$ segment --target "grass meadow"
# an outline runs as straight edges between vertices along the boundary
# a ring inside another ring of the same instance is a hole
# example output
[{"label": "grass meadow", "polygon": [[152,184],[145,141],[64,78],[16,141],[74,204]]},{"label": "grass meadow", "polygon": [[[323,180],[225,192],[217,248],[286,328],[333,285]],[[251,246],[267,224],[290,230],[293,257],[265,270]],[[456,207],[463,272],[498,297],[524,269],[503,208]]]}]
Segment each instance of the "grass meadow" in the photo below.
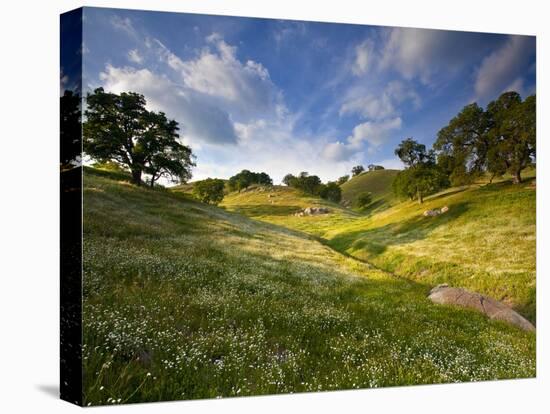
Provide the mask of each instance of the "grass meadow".
[{"label": "grass meadow", "polygon": [[[277,187],[269,201],[265,190],[228,195],[221,208],[198,203],[181,192],[134,187],[117,174],[85,168],[84,181],[84,272],[83,327],[84,405],[91,405],[268,394],[532,377],[535,373],[535,335],[464,309],[433,304],[425,297],[433,284],[447,280],[508,300],[534,320],[534,191],[526,184],[520,188],[501,184],[446,193],[428,199],[425,208],[399,204],[369,216]],[[332,214],[312,217],[294,217],[292,211],[316,204],[328,204]],[[429,222],[418,217],[419,210],[442,204],[449,205],[450,212]]]}]

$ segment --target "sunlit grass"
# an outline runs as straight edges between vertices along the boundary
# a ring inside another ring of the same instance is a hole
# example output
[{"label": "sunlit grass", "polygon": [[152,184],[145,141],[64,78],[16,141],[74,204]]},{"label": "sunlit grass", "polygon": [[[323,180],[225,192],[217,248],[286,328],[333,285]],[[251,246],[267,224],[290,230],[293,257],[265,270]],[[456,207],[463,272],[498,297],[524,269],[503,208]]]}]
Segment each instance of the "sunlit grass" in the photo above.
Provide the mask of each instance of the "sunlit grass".
[{"label": "sunlit grass", "polygon": [[[219,397],[401,385],[528,377],[535,375],[535,335],[486,318],[474,312],[431,304],[425,297],[430,286],[395,277],[344,255],[300,232],[187,200],[182,196],[123,184],[88,171],[85,176],[84,207],[84,403],[93,405],[177,399]],[[342,209],[322,219],[353,223],[358,217]]]}]

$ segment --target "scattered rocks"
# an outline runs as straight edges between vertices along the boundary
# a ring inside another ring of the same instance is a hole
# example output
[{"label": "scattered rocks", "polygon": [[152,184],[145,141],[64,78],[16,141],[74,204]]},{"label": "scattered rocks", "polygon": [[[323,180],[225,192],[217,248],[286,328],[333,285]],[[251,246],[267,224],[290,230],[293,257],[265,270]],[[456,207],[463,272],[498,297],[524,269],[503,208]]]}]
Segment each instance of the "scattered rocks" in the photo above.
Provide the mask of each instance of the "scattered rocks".
[{"label": "scattered rocks", "polygon": [[331,211],[330,210],[329,208],[321,207],[308,207],[306,208],[301,210],[294,214],[296,216],[301,216],[299,217],[305,216],[318,215],[323,214],[327,214]]},{"label": "scattered rocks", "polygon": [[509,307],[502,303],[486,296],[460,288],[450,287],[446,284],[435,286],[431,291],[428,297],[432,302],[439,304],[448,304],[455,305],[476,310],[486,315],[491,319],[504,321],[527,331],[535,331],[534,325],[526,319]]},{"label": "scattered rocks", "polygon": [[428,217],[432,217],[437,216],[441,214],[445,213],[449,211],[449,207],[447,206],[445,206],[440,209],[435,209],[427,210],[423,212],[423,216]]}]

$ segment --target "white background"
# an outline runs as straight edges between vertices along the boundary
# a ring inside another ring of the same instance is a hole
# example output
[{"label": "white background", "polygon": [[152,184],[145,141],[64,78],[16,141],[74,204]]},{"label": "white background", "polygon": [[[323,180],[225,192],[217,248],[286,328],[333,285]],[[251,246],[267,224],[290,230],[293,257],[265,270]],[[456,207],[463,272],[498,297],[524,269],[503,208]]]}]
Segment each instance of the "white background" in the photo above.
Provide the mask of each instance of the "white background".
[{"label": "white background", "polygon": [[[58,167],[59,13],[84,5],[77,1],[38,1],[8,0],[3,2],[0,21],[0,274],[0,413],[57,413],[76,412],[79,408],[59,400],[58,395],[59,213]],[[296,0],[179,0],[121,0],[99,1],[88,0],[85,5],[309,20],[434,28],[537,35],[538,154],[537,189],[537,268],[538,340],[537,379],[466,384],[411,387],[298,395],[134,405],[118,407],[94,408],[93,412],[141,413],[210,412],[325,412],[344,411],[449,413],[476,412],[522,413],[550,412],[550,381],[548,323],[550,296],[547,272],[549,268],[548,220],[545,213],[549,207],[548,178],[549,165],[547,140],[549,131],[547,118],[549,103],[549,13],[541,0],[491,1],[471,0],[439,1],[361,1],[344,0],[300,2]]]}]

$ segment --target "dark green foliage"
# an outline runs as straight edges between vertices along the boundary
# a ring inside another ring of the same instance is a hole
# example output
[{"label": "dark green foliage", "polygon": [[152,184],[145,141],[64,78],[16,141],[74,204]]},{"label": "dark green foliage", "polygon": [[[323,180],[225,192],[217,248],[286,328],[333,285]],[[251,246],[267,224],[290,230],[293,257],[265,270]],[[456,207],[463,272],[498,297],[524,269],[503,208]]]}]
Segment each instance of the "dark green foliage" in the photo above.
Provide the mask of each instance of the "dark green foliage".
[{"label": "dark green foliage", "polygon": [[282,183],[288,186],[291,186],[291,184],[296,177],[292,174],[289,173],[284,176],[282,180]]},{"label": "dark green foliage", "polygon": [[493,177],[502,175],[507,172],[512,175],[516,183],[521,182],[521,171],[531,164],[536,156],[536,99],[534,95],[527,98],[522,102],[519,94],[515,92],[505,92],[496,100],[490,103],[485,111],[475,103],[465,106],[459,114],[450,121],[448,125],[440,130],[434,146],[438,156],[438,166],[450,175],[451,182],[455,185],[467,184],[484,172],[489,171]]},{"label": "dark green foliage", "polygon": [[485,111],[474,102],[464,107],[459,114],[452,119],[447,126],[441,129],[433,148],[438,152],[438,165],[449,174],[453,184],[460,185],[469,183],[483,172],[485,168],[487,155],[490,145],[487,133],[491,124],[490,118]]},{"label": "dark green foliage", "polygon": [[417,142],[413,138],[409,137],[401,142],[396,149],[395,153],[407,167],[414,167],[425,164],[429,163],[433,163],[435,158],[435,154],[431,151],[427,151],[425,145]]},{"label": "dark green foliage", "polygon": [[365,171],[364,167],[362,165],[358,165],[354,167],[353,167],[351,171],[352,172],[352,176],[354,177],[360,174]]},{"label": "dark green foliage", "polygon": [[368,171],[382,170],[385,168],[382,166],[373,164],[369,164],[367,168],[368,168]]},{"label": "dark green foliage", "polygon": [[425,196],[436,192],[450,185],[446,172],[440,167],[435,164],[435,156],[433,151],[426,151],[425,145],[419,143],[411,138],[406,138],[398,147],[394,152],[403,161],[407,168],[399,173],[396,177],[392,185],[395,193],[400,196],[404,196],[412,199],[417,199],[420,204]]},{"label": "dark green foliage", "polygon": [[522,103],[520,95],[515,92],[505,92],[499,98],[488,105],[487,111],[492,121],[492,126],[488,133],[490,144],[487,159],[487,166],[492,175],[501,175],[505,172],[511,173],[514,183],[521,183],[521,171],[531,164],[536,156],[536,95],[529,96]]},{"label": "dark green foliage", "polygon": [[223,180],[217,179],[208,178],[201,181],[196,182],[193,187],[193,193],[196,198],[201,201],[208,204],[216,205],[220,203],[223,199],[224,195],[224,190],[225,184]]},{"label": "dark green foliage", "polygon": [[354,207],[359,208],[363,208],[369,205],[372,201],[372,193],[370,192],[364,192],[360,194],[359,194],[356,200],[355,199],[355,203]]},{"label": "dark green foliage", "polygon": [[329,182],[326,184],[321,184],[319,192],[320,197],[336,203],[340,202],[342,197],[342,192],[340,186],[335,182]]},{"label": "dark green foliage", "polygon": [[400,196],[407,197],[412,200],[416,199],[419,203],[423,203],[424,196],[434,193],[449,186],[450,184],[448,177],[437,165],[431,163],[408,168],[400,172],[396,177],[392,185],[395,193]]},{"label": "dark green foliage", "polygon": [[339,177],[337,181],[336,181],[338,185],[341,185],[349,181],[350,176],[349,175],[345,175],[340,177]]},{"label": "dark green foliage", "polygon": [[258,173],[252,172],[248,170],[242,170],[241,172],[231,177],[228,182],[228,187],[230,191],[240,191],[245,188],[253,184],[257,184],[270,186],[273,184],[272,180],[268,174],[264,172]]},{"label": "dark green foliage", "polygon": [[178,141],[178,122],[168,119],[164,113],[147,111],[145,96],[132,92],[117,94],[104,92],[102,87],[87,95],[86,121],[83,127],[83,146],[84,152],[100,162],[113,161],[126,166],[131,170],[133,184],[141,185],[143,173],[149,174],[151,186],[162,176],[171,178],[173,182],[186,181],[191,177],[191,168],[194,164],[191,149]]},{"label": "dark green foliage", "polygon": [[294,188],[298,189],[306,193],[314,195],[319,195],[320,190],[322,185],[321,181],[319,177],[315,175],[310,176],[308,172],[302,172],[296,177],[291,174],[287,174],[282,181],[287,185]]}]

